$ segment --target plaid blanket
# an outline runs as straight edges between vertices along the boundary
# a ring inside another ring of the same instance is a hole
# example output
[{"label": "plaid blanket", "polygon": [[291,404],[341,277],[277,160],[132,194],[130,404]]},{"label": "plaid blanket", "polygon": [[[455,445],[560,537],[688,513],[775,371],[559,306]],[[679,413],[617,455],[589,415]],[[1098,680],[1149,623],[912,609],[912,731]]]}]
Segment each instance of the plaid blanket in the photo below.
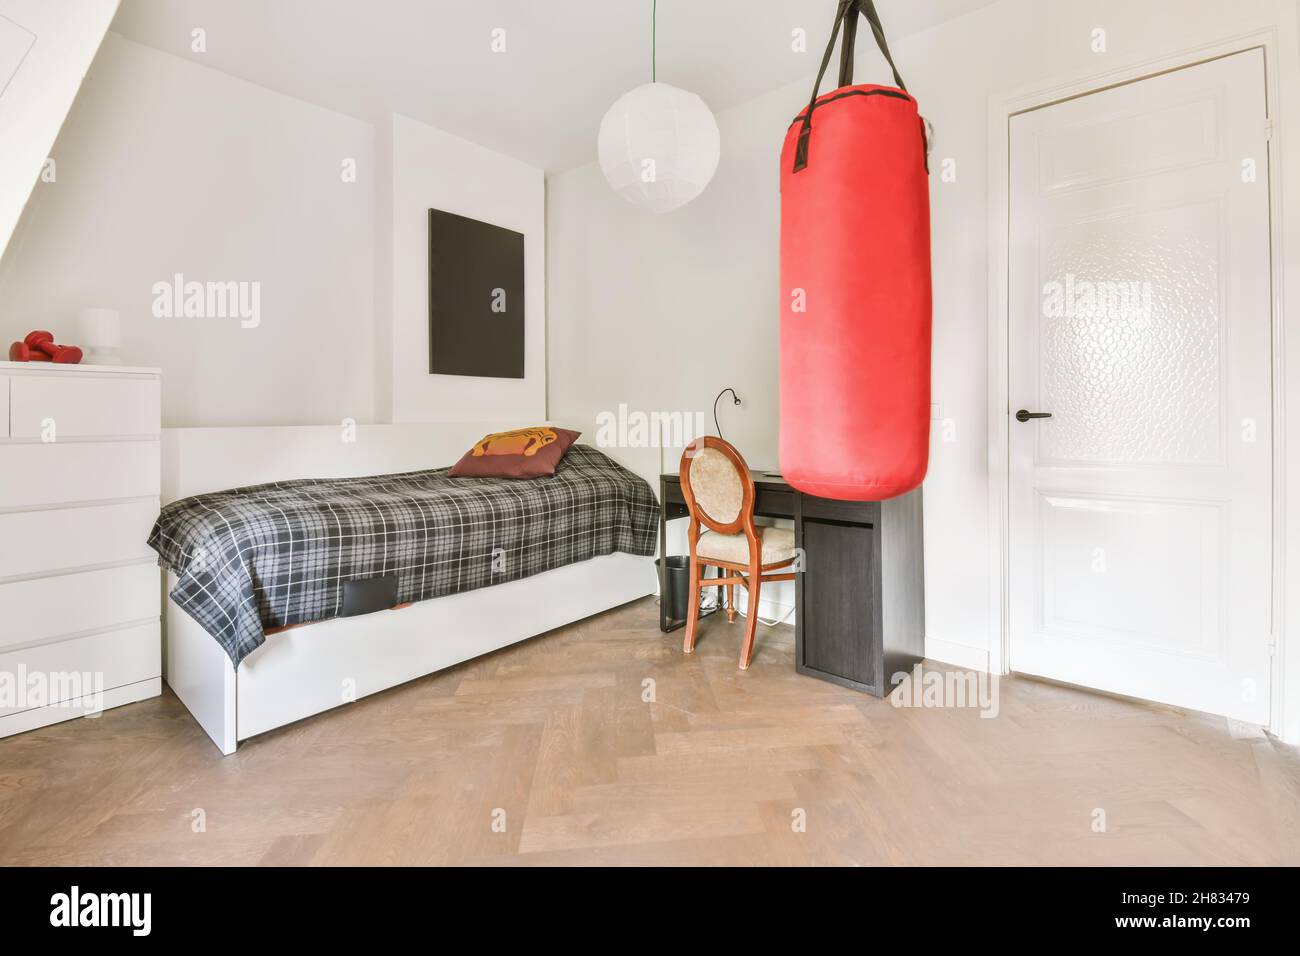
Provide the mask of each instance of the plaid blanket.
[{"label": "plaid blanket", "polygon": [[449,478],[447,469],[348,479],[287,481],[194,496],[164,507],[148,541],[179,579],[170,597],[222,645],[235,665],[265,641],[265,629],[338,617],[343,607],[343,582],[396,574],[398,603],[428,599],[518,579],[615,551],[653,555],[659,508],[649,484],[593,448],[576,444],[568,451],[552,477],[527,479]]}]

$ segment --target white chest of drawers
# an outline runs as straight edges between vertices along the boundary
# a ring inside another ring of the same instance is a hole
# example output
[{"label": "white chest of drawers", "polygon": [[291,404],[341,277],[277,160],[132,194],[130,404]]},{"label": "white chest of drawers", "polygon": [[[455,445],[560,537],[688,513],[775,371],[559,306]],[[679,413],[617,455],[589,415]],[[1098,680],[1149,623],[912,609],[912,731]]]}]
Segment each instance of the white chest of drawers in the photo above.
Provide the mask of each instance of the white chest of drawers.
[{"label": "white chest of drawers", "polygon": [[161,694],[160,577],[154,552],[145,543],[159,508],[160,458],[160,375],[155,369],[0,362],[0,738]]}]

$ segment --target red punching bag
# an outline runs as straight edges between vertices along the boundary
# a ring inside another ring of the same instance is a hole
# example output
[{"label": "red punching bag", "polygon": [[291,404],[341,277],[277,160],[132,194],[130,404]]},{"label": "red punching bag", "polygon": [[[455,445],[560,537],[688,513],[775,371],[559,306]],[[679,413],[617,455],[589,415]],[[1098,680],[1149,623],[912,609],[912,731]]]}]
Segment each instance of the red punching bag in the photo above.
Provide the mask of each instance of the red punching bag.
[{"label": "red punching bag", "polygon": [[[781,156],[781,277],[783,300],[780,336],[780,458],[782,473],[791,485],[809,494],[843,500],[877,500],[902,494],[920,485],[928,464],[931,318],[928,180],[925,125],[893,62],[872,0],[841,0],[809,105],[788,128]],[[853,48],[858,14],[867,18],[898,86],[852,85]],[[839,89],[817,96],[842,24],[844,28]]]}]

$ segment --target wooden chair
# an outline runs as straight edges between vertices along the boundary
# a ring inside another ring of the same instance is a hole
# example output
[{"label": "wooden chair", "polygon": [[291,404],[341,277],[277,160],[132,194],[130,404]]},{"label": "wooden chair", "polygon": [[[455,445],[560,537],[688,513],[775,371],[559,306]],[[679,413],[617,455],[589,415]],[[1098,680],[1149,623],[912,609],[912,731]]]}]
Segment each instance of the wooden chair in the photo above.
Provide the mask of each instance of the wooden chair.
[{"label": "wooden chair", "polygon": [[[688,608],[683,652],[693,653],[697,637],[700,591],[706,587],[725,586],[728,594],[728,622],[734,621],[734,586],[741,585],[748,589],[748,611],[739,667],[747,670],[752,657],[757,622],[761,586],[764,581],[794,580],[793,563],[795,558],[794,535],[792,530],[754,525],[755,486],[748,465],[734,447],[720,438],[706,436],[687,448],[680,462],[680,483],[690,515],[688,537],[690,555]],[[705,579],[703,571],[708,566],[715,566],[731,575]]]}]

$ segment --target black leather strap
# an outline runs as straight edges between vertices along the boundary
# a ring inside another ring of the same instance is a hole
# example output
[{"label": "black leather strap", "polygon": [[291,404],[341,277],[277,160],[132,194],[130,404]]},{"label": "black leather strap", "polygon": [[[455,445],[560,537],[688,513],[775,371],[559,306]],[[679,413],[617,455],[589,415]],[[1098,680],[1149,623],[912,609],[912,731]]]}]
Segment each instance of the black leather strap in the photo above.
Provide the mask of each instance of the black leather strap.
[{"label": "black leather strap", "polygon": [[842,87],[852,85],[853,77],[856,33],[858,16],[857,5],[854,0],[850,0],[850,9],[846,11],[840,50],[838,87]]},{"label": "black leather strap", "polygon": [[793,169],[796,173],[806,167],[807,163],[812,118],[821,82],[828,67],[836,41],[848,7],[852,4],[852,0],[840,0],[831,35],[823,55],[808,107],[805,111],[797,143]]},{"label": "black leather strap", "polygon": [[839,86],[847,86],[852,84],[854,46],[856,34],[857,17],[860,13],[870,24],[879,49],[889,64],[896,84],[900,90],[906,91],[905,85],[893,61],[873,0],[840,0],[832,32],[823,56],[798,139],[793,170],[797,172],[807,165],[808,149],[812,125],[812,118],[821,84],[830,61],[841,26],[845,27],[840,63]]},{"label": "black leather strap", "polygon": [[[880,20],[874,4],[873,0],[857,0],[858,10],[867,20],[871,27],[880,51],[890,66],[896,86],[906,92],[906,87],[892,58]],[[852,76],[852,64],[850,60],[849,75],[850,83]]]}]

